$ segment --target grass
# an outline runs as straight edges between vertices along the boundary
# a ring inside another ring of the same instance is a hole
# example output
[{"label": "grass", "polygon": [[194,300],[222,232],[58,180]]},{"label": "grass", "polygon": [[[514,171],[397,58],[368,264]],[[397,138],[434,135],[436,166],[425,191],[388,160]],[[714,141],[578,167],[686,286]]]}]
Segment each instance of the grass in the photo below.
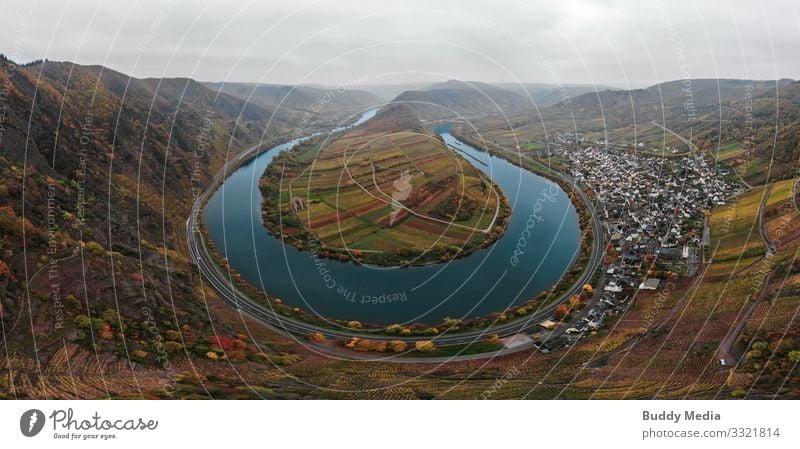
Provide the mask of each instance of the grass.
[{"label": "grass", "polygon": [[763,181],[766,177],[767,171],[769,167],[769,161],[763,158],[755,157],[745,161],[736,167],[737,173],[751,184],[757,184]]},{"label": "grass", "polygon": [[742,154],[743,150],[741,143],[737,141],[733,141],[722,146],[715,152],[711,152],[716,158],[717,160],[722,161],[737,157]]}]

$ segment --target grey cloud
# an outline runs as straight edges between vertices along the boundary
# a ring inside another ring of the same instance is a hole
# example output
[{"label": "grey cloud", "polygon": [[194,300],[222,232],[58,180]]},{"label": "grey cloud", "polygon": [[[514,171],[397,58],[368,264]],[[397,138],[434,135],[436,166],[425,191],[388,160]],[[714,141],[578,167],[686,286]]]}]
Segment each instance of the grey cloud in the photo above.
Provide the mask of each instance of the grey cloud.
[{"label": "grey cloud", "polygon": [[727,77],[769,79],[797,76],[800,62],[795,53],[800,31],[797,5],[788,0],[760,4],[746,1],[544,1],[411,1],[401,2],[349,1],[265,2],[243,1],[174,1],[144,0],[137,3],[76,1],[66,4],[50,0],[34,3],[16,0],[3,2],[0,12],[0,51],[9,54],[17,47],[23,60],[45,58],[103,65],[137,76],[188,76],[203,80],[217,80],[336,84],[367,76],[371,81],[402,82],[456,77],[469,80],[586,83],[639,86],[679,78],[688,72],[693,77]]}]

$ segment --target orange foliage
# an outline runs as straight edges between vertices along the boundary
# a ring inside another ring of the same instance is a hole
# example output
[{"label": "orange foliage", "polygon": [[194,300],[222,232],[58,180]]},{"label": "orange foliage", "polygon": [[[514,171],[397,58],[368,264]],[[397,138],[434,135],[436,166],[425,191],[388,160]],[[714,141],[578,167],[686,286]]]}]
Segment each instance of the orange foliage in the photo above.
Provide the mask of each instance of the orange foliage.
[{"label": "orange foliage", "polygon": [[564,304],[561,304],[555,309],[554,314],[554,318],[557,320],[561,320],[565,318],[569,312],[569,308]]}]

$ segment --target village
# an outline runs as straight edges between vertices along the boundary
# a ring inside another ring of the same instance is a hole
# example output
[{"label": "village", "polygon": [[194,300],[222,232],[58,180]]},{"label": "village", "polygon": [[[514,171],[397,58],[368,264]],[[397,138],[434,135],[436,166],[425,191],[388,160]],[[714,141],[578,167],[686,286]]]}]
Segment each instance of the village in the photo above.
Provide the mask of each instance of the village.
[{"label": "village", "polygon": [[703,247],[709,244],[707,217],[713,208],[725,204],[728,199],[744,190],[727,166],[720,165],[704,153],[665,157],[651,155],[656,151],[634,153],[627,144],[618,145],[601,140],[583,140],[578,133],[557,133],[551,137],[550,149],[541,151],[539,157],[558,157],[577,185],[591,193],[607,239],[606,260],[594,296],[582,310],[573,314],[567,324],[558,326],[549,320],[539,324],[543,330],[532,337],[542,342],[535,346],[544,352],[571,345],[602,325],[606,316],[624,313],[638,290],[655,291],[663,287],[668,278],[695,276],[703,257]]}]

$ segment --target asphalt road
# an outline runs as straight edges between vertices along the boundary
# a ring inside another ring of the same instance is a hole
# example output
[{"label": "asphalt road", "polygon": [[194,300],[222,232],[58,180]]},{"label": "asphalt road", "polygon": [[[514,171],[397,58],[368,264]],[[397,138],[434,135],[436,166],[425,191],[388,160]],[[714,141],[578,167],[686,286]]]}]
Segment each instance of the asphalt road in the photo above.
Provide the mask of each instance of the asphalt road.
[{"label": "asphalt road", "polygon": [[[303,336],[313,332],[321,333],[328,339],[345,339],[353,337],[367,338],[371,340],[401,340],[412,342],[422,339],[431,339],[439,346],[463,344],[479,341],[489,334],[496,334],[503,338],[533,328],[541,321],[549,318],[556,307],[581,290],[584,284],[589,283],[594,273],[602,260],[605,240],[600,221],[590,200],[580,188],[574,188],[592,217],[592,223],[594,235],[592,253],[587,267],[579,279],[556,301],[524,318],[478,331],[452,333],[444,332],[433,337],[373,335],[341,329],[326,328],[288,318],[273,311],[268,305],[260,304],[236,289],[213,261],[204,242],[198,225],[202,208],[225,179],[226,173],[235,171],[239,166],[257,154],[260,146],[253,146],[240,154],[230,163],[216,174],[212,182],[204,192],[197,197],[186,223],[187,243],[190,256],[199,270],[222,300],[242,312],[278,331],[288,335]],[[498,351],[448,358],[450,360],[489,358],[511,352],[507,349]],[[393,357],[393,361],[418,363],[422,361],[434,362],[434,359],[418,359]],[[574,179],[563,174],[551,170],[549,173],[574,186]]]}]

